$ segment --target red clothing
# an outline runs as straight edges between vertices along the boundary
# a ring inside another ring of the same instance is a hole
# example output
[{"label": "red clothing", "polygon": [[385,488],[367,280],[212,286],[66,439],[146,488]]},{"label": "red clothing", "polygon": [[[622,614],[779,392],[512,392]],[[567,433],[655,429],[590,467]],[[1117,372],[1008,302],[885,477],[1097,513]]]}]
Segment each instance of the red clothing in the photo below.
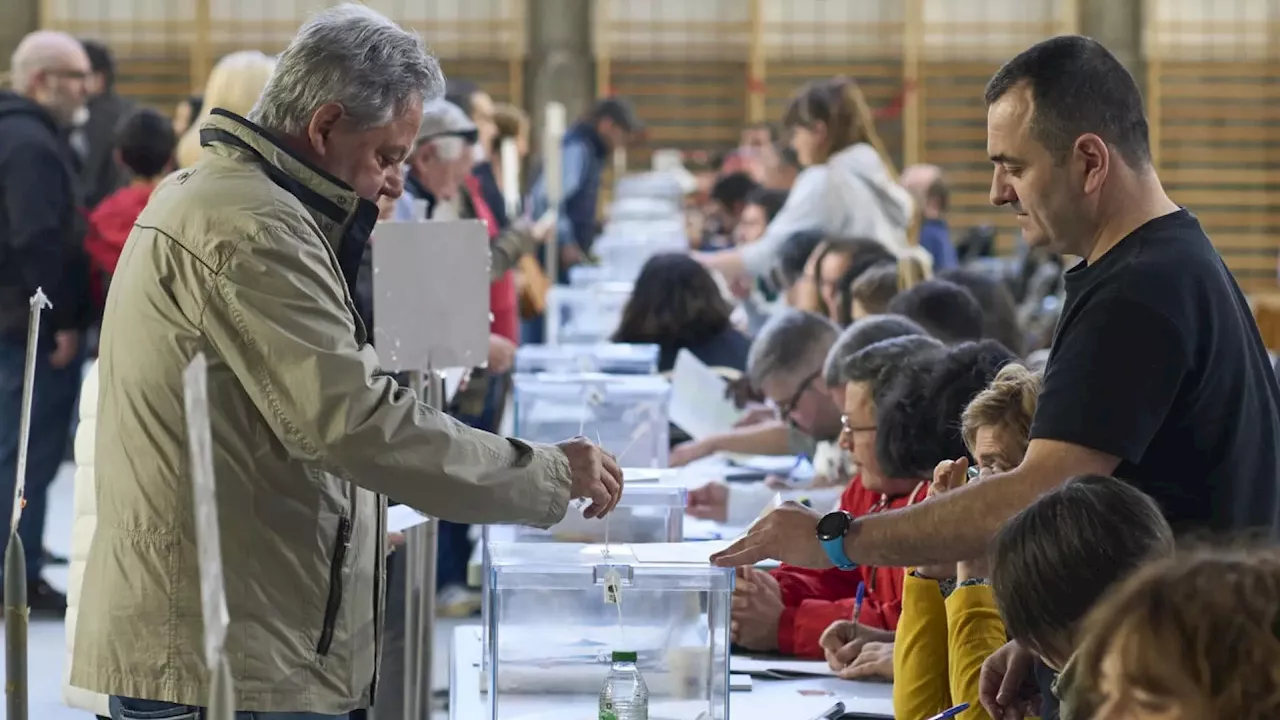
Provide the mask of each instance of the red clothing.
[{"label": "red clothing", "polygon": [[[490,284],[491,332],[519,344],[519,310],[514,278],[511,271],[507,271]],[[485,223],[491,242],[497,237],[500,231],[495,216],[484,199],[479,180],[473,175],[468,175],[464,182],[477,218]]]},{"label": "red clothing", "polygon": [[[780,653],[799,657],[822,658],[823,652],[819,642],[822,633],[835,621],[852,619],[857,586],[862,581],[867,585],[859,620],[865,626],[894,631],[901,613],[905,568],[860,566],[851,572],[837,569],[813,570],[783,564],[772,572],[780,588],[785,608],[779,622],[778,641]],[[923,482],[910,494],[890,499],[865,489],[858,474],[849,484],[841,499],[840,508],[856,517],[890,509],[898,509],[922,500],[927,495],[928,483]]]},{"label": "red clothing", "polygon": [[147,185],[130,185],[111,194],[95,207],[88,217],[88,231],[85,238],[84,247],[93,268],[91,280],[94,296],[100,307],[105,299],[106,281],[114,272],[127,238],[141,212],[145,207],[154,188]]}]

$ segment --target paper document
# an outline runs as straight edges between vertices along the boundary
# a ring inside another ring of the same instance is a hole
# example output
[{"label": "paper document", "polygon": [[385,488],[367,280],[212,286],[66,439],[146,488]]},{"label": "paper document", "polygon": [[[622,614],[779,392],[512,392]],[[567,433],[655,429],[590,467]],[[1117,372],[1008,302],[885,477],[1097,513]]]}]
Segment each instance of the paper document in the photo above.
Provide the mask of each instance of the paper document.
[{"label": "paper document", "polygon": [[744,412],[736,407],[731,399],[725,397],[726,381],[685,348],[678,353],[671,377],[672,390],[669,413],[670,421],[696,440],[731,431]]},{"label": "paper document", "polygon": [[762,658],[733,655],[730,661],[730,673],[748,674],[757,677],[770,677],[777,679],[811,677],[834,677],[835,673],[825,661],[810,661],[779,658]]},{"label": "paper document", "polygon": [[722,540],[712,541],[695,541],[679,543],[649,543],[632,545],[631,550],[635,558],[642,563],[693,564],[709,565],[711,555],[729,546],[732,541]]},{"label": "paper document", "polygon": [[387,508],[387,522],[386,526],[387,532],[401,532],[426,522],[430,519],[407,505],[397,505]]},{"label": "paper document", "polygon": [[732,454],[726,458],[732,467],[754,470],[774,475],[787,476],[796,468],[805,464],[805,460],[792,455],[754,455]]}]

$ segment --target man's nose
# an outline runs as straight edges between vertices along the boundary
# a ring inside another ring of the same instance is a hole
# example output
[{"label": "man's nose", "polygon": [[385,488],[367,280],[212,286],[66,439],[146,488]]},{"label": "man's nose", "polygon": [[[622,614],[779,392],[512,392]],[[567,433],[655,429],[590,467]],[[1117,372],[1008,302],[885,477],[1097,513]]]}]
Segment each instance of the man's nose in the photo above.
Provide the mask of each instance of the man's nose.
[{"label": "man's nose", "polygon": [[399,198],[403,192],[404,183],[402,175],[398,172],[388,173],[381,191],[382,195],[395,199]]}]

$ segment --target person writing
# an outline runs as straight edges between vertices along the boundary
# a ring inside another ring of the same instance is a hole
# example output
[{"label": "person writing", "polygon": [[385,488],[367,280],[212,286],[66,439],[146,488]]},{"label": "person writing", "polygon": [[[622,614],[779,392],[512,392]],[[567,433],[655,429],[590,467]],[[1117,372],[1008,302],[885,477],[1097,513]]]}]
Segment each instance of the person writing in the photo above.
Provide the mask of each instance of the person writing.
[{"label": "person writing", "polygon": [[204,150],[198,161],[160,184],[139,219],[119,263],[104,320],[95,458],[98,520],[86,567],[76,633],[71,684],[110,696],[114,716],[158,718],[197,714],[209,697],[184,404],[183,371],[198,352],[208,357],[208,394],[229,624],[227,643],[236,694],[233,709],[266,720],[297,717],[346,718],[368,707],[376,693],[385,597],[385,515],[388,496],[443,520],[467,523],[517,522],[547,527],[562,519],[571,498],[589,497],[588,517],[606,515],[620,499],[623,475],[612,458],[583,438],[542,446],[474,430],[429,407],[383,372],[353,303],[356,271],[378,212],[375,199],[402,193],[401,166],[415,145],[425,103],[443,94],[442,72],[416,36],[362,5],[343,4],[314,16],[286,48],[249,119],[216,108],[199,131]]},{"label": "person writing", "polygon": [[[1026,456],[1019,466],[912,508],[852,520],[836,513],[824,517],[797,504],[779,508],[713,559],[720,565],[741,566],[771,557],[797,565],[854,567],[860,564],[915,566],[949,563],[980,555],[1002,523],[1075,474],[1111,475],[1124,479],[1155,499],[1175,531],[1257,528],[1274,537],[1280,527],[1280,390],[1245,298],[1194,215],[1168,198],[1152,165],[1141,95],[1130,73],[1096,40],[1068,35],[1037,44],[1002,67],[987,86],[988,152],[994,164],[991,201],[1012,208],[1028,242],[1084,259],[1066,274],[1067,297],[1047,367]],[[1005,706],[1031,666],[1026,651],[1012,645],[987,661],[1004,669],[1001,695],[984,687],[983,700],[990,710]]]}]

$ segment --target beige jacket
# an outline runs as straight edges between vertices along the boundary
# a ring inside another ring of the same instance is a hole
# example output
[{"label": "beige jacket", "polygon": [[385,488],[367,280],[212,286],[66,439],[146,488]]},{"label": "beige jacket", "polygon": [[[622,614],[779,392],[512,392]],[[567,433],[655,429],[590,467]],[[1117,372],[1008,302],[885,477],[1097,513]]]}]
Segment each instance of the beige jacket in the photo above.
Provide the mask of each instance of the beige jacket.
[{"label": "beige jacket", "polygon": [[208,692],[182,385],[182,371],[198,351],[209,357],[209,394],[229,627],[227,647],[239,710],[341,714],[368,705],[376,682],[384,593],[385,495],[444,519],[470,523],[518,522],[547,527],[562,518],[570,496],[568,462],[559,450],[475,431],[423,405],[382,371],[352,302],[355,271],[378,211],[342,183],[291,154],[250,123],[220,110],[201,128],[205,151],[200,162],[163,182],[138,220],[123,252],[106,308],[101,349],[96,461],[98,523],[88,560],[77,626],[71,684],[97,692],[194,705],[207,705]]}]

